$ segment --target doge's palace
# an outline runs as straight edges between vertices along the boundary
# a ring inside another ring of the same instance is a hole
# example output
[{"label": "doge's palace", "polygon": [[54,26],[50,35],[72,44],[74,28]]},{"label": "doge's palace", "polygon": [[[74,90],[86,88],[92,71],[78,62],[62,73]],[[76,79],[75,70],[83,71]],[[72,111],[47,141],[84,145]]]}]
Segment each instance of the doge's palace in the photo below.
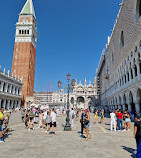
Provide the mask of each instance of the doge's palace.
[{"label": "doge's palace", "polygon": [[120,4],[120,9],[110,37],[108,37],[108,42],[104,53],[102,53],[101,57],[97,71],[97,77],[100,82],[100,93],[99,98],[100,96],[101,105],[109,108],[110,109],[120,108],[123,110],[128,109],[129,111],[134,110],[140,113],[141,109],[141,0],[123,0],[122,4]]}]

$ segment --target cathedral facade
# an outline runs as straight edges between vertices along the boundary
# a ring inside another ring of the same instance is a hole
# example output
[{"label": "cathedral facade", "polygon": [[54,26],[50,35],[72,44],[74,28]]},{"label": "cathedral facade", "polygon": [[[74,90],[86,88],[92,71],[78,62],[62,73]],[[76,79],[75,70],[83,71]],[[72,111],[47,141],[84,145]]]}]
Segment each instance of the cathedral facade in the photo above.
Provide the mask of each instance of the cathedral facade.
[{"label": "cathedral facade", "polygon": [[76,83],[76,84],[73,89],[72,94],[71,92],[69,97],[70,103],[70,107],[79,108],[79,109],[83,108],[85,109],[90,107],[94,107],[96,105],[97,95],[97,89],[96,78],[92,84],[89,80],[89,84],[87,84],[86,78],[83,85],[80,80],[79,84]]}]

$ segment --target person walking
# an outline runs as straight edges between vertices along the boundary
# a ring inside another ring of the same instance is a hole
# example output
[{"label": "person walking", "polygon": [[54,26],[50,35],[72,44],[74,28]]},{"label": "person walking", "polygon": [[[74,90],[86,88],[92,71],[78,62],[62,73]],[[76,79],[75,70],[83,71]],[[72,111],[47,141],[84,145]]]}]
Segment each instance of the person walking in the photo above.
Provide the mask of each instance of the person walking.
[{"label": "person walking", "polygon": [[[50,111],[47,112],[46,123],[47,124],[46,131],[45,131],[48,135],[51,127],[51,120]],[[47,128],[48,126],[48,130]]]},{"label": "person walking", "polygon": [[118,122],[118,128],[119,132],[121,130],[123,130],[123,113],[122,115],[121,110],[119,110],[118,114],[117,112]]},{"label": "person walking", "polygon": [[39,116],[39,124],[38,128],[42,128],[42,121],[43,115],[41,110],[40,109]]},{"label": "person walking", "polygon": [[111,122],[111,132],[113,129],[113,125],[114,127],[114,131],[116,131],[116,116],[114,112],[113,113],[113,109],[110,114]]},{"label": "person walking", "polygon": [[29,116],[29,111],[27,109],[25,116],[25,128],[28,128]]},{"label": "person walking", "polygon": [[83,135],[84,123],[84,117],[85,113],[84,115],[84,109],[82,109],[81,120],[80,118],[81,128],[81,135],[80,133],[81,137]]},{"label": "person walking", "polygon": [[72,121],[71,126],[74,126],[74,122],[75,114],[73,108],[72,109],[70,115],[71,115],[71,119]]},{"label": "person walking", "polygon": [[97,123],[98,111],[99,110],[95,110],[95,117],[94,115],[95,119],[95,125]]},{"label": "person walking", "polygon": [[131,117],[129,112],[127,111],[125,111],[123,117],[124,115],[125,120],[124,125],[124,131],[128,130],[129,132],[130,128],[130,124],[131,120],[130,117]]},{"label": "person walking", "polygon": [[56,120],[56,109],[54,107],[53,110],[51,114],[51,123],[52,121],[51,128],[53,124],[54,128],[55,135],[57,135],[56,130],[56,125],[57,127]]},{"label": "person walking", "polygon": [[45,124],[46,120],[47,112],[44,108],[42,116],[42,127],[45,128],[47,126]]},{"label": "person walking", "polygon": [[86,113],[85,111],[84,124],[86,135],[87,135],[85,140],[88,140],[88,136],[90,136],[91,139],[91,135],[89,131],[90,123],[90,118],[88,110]]},{"label": "person walking", "polygon": [[32,124],[32,129],[34,129],[34,119],[35,115],[32,110],[32,108],[29,114],[29,129],[27,130],[30,130]]},{"label": "person walking", "polygon": [[[138,148],[139,142],[141,138],[141,117],[138,113],[135,118],[134,131],[134,137],[136,140],[137,150]],[[135,149],[134,154],[136,154],[137,153]]]},{"label": "person walking", "polygon": [[0,142],[5,142],[3,136],[3,128],[4,114],[4,108],[1,108],[0,111]]},{"label": "person walking", "polygon": [[102,109],[101,112],[101,123],[103,123],[104,117],[104,109]]},{"label": "person walking", "polygon": [[22,110],[21,115],[21,119],[24,124],[25,113],[25,110]]}]

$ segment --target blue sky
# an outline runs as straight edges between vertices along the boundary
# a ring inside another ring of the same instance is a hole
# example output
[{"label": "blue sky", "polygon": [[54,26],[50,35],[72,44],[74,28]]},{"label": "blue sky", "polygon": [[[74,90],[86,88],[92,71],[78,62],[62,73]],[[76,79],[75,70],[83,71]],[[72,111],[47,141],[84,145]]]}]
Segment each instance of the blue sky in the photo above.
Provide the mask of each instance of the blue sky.
[{"label": "blue sky", "polygon": [[[111,35],[111,31],[113,27],[119,8],[118,4],[123,0],[67,0],[66,0],[33,0],[36,15],[38,24],[38,42],[36,56],[35,88],[35,91],[47,91],[48,79],[52,86],[53,90],[58,90],[57,85],[57,81],[60,80],[63,82],[63,87],[66,83],[66,74],[69,72],[72,76],[72,78],[76,78],[79,82],[81,79],[83,83],[86,76],[88,82],[89,80],[93,81],[96,73],[96,69],[98,65],[102,50],[105,46],[107,42],[107,36]],[[18,15],[26,1],[27,0],[9,0],[5,1],[1,1],[0,10],[0,38],[1,57],[0,60],[1,69],[6,68],[6,70],[11,70],[12,60],[14,47],[14,43],[15,25],[18,20]]]}]

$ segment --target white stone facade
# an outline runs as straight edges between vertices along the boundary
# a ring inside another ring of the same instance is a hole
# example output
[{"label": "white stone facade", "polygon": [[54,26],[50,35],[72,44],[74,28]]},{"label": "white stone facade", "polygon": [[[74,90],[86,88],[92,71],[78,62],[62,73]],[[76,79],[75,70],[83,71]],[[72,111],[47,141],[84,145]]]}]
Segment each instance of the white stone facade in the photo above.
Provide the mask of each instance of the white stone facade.
[{"label": "white stone facade", "polygon": [[[79,84],[76,83],[75,87],[74,88],[70,93],[69,98],[70,107],[79,108],[88,108],[90,106],[94,106],[97,98],[97,90],[96,79],[92,85],[91,82],[87,85],[86,79],[83,86],[81,83],[81,80]],[[64,92],[64,89],[60,89],[58,93],[58,91],[54,92],[51,92],[47,94],[47,92],[35,92],[34,95],[34,103],[36,104],[43,105],[56,106],[60,106],[67,107],[67,104],[68,94]]]},{"label": "white stone facade", "polygon": [[80,82],[78,85],[77,82],[74,88],[72,93],[70,93],[70,97],[69,98],[70,102],[70,106],[72,107],[79,108],[89,108],[89,106],[95,106],[97,98],[97,89],[96,78],[93,83],[92,85],[90,81],[89,82],[88,86],[87,83],[86,78],[83,86],[80,80]]},{"label": "white stone facade", "polygon": [[20,108],[21,106],[22,92],[22,88],[23,82],[22,84],[22,79],[18,79],[13,77],[9,75],[9,72],[7,73],[6,74],[4,70],[4,72],[0,70],[0,108],[3,107],[4,107],[5,111],[6,110],[14,108],[18,108],[16,107]]},{"label": "white stone facade", "polygon": [[100,81],[100,97],[101,105],[107,106],[111,109],[120,108],[123,110],[128,109],[129,111],[134,110],[139,113],[141,110],[141,0],[123,0],[123,2],[116,20],[112,34],[109,38],[107,46],[106,44],[106,49],[105,54],[102,55],[97,71],[97,76]]},{"label": "white stone facade", "polygon": [[67,94],[65,94],[63,89],[62,89],[58,92],[59,91],[51,92],[46,93],[48,92],[35,92],[34,95],[34,102],[35,104],[44,105],[48,105],[52,106],[50,105],[57,106],[61,105],[65,106],[67,102]]}]

